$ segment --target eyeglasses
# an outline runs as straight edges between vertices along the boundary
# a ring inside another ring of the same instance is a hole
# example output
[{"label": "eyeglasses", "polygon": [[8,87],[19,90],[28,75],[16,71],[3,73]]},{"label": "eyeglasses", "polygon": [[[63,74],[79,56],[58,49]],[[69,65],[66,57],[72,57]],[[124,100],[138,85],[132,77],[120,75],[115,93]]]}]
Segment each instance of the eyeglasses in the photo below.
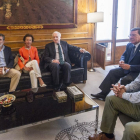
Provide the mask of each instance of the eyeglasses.
[{"label": "eyeglasses", "polygon": [[134,34],[131,34],[127,37],[136,37],[138,35]]}]

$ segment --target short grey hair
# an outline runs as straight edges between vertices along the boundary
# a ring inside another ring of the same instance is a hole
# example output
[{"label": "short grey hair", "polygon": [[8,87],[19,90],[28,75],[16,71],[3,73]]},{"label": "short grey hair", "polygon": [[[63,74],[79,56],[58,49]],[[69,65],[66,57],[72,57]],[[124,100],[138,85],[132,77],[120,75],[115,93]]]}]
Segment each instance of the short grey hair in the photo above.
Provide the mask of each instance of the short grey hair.
[{"label": "short grey hair", "polygon": [[52,33],[52,37],[54,33],[57,33],[61,38],[61,33],[57,31],[55,31]]}]

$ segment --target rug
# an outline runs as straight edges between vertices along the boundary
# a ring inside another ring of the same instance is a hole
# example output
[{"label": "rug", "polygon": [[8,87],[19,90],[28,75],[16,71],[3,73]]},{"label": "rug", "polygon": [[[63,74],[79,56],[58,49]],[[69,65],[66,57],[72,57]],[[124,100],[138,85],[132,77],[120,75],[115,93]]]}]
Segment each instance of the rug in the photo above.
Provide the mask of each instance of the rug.
[{"label": "rug", "polygon": [[[99,128],[95,133],[95,129],[96,123],[95,121],[89,122],[78,122],[78,120],[75,120],[75,122],[76,124],[59,132],[56,136],[55,140],[88,140],[88,137],[96,133],[100,133],[100,132]],[[100,120],[98,123],[98,129],[100,125]]]}]

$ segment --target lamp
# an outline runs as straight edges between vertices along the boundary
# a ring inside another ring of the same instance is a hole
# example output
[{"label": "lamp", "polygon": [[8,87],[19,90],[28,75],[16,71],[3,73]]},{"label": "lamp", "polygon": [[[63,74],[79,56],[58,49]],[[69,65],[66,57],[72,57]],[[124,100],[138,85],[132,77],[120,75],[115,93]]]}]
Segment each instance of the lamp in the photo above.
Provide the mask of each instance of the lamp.
[{"label": "lamp", "polygon": [[[95,41],[95,29],[97,25],[97,22],[103,22],[104,18],[104,13],[102,12],[96,12],[92,13],[88,13],[87,16],[87,23],[95,23],[94,32],[94,36],[93,41]],[[89,72],[92,72],[96,70],[93,68],[93,61],[94,47],[94,42],[93,44],[92,51],[92,55],[91,60],[92,58],[91,63],[91,69],[89,69]]]}]

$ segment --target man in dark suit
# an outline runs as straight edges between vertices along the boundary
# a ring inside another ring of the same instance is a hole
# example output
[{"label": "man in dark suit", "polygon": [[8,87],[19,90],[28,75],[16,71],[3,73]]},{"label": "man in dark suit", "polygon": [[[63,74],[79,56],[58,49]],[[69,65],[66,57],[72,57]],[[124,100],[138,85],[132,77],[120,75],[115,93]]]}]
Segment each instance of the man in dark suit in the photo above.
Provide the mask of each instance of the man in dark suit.
[{"label": "man in dark suit", "polygon": [[123,54],[119,62],[119,68],[112,69],[105,78],[99,87],[102,91],[100,93],[96,94],[92,94],[90,95],[96,98],[102,98],[104,100],[110,91],[111,86],[112,84],[116,84],[119,80],[121,77],[121,85],[125,85],[128,84],[135,79],[138,75],[140,71],[140,28],[132,28],[130,34],[130,42],[132,43],[128,43],[126,47],[126,51]]},{"label": "man in dark suit", "polygon": [[67,42],[59,40],[61,39],[61,33],[60,33],[56,31],[52,34],[53,40],[54,41],[50,43],[45,46],[44,58],[45,62],[45,68],[49,68],[52,74],[54,88],[59,89],[61,82],[60,84],[59,77],[59,73],[60,69],[62,70],[63,74],[63,82],[66,86],[67,85],[70,83],[71,73],[70,75],[71,69],[71,63],[68,54],[69,50],[72,50],[70,49],[77,51],[81,51],[79,52],[84,53],[85,51],[85,49],[82,49],[75,46],[69,45]]},{"label": "man in dark suit", "polygon": [[18,71],[14,69],[12,69],[14,62],[11,50],[12,49],[6,46],[4,46],[4,44],[5,36],[2,34],[0,34],[0,78],[3,77],[7,77],[11,78],[11,82],[9,92],[11,92],[15,91],[16,88],[19,82],[20,77],[21,73]]}]

